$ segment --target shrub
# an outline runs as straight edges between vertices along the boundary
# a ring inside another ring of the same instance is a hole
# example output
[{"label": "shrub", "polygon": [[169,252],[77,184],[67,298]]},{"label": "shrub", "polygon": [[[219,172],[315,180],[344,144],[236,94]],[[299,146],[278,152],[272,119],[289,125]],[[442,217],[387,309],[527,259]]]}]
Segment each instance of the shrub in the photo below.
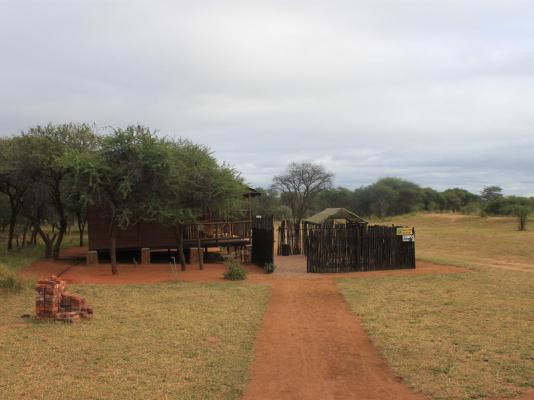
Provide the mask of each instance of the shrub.
[{"label": "shrub", "polygon": [[527,206],[518,205],[513,208],[513,215],[517,218],[518,224],[518,230],[522,231],[527,229],[526,228],[527,223],[529,212],[530,214],[530,210]]},{"label": "shrub", "polygon": [[242,280],[246,279],[247,271],[242,267],[240,263],[236,260],[229,259],[225,263],[228,269],[224,274],[224,279],[235,281],[238,280]]},{"label": "shrub", "polygon": [[21,281],[16,275],[16,274],[10,271],[6,268],[0,265],[0,290],[2,291],[17,292],[21,290],[23,286]]},{"label": "shrub", "polygon": [[264,265],[264,269],[267,274],[273,273],[275,271],[276,267],[273,263],[267,263]]}]

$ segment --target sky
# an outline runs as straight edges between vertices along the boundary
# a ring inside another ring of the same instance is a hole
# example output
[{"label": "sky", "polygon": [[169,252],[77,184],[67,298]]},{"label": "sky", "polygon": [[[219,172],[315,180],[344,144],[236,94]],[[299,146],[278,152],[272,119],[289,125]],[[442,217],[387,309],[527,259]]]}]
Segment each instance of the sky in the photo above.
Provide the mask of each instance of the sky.
[{"label": "sky", "polygon": [[102,129],[143,123],[167,137],[186,137],[209,146],[219,160],[232,163],[252,186],[267,186],[290,162],[313,161],[335,173],[335,184],[354,189],[384,176],[396,176],[440,190],[458,186],[478,193],[486,185],[500,185],[507,194],[534,195],[534,1],[488,0],[242,1],[158,1],[68,0],[60,1],[0,0],[0,135],[13,135],[40,123],[90,122]]}]

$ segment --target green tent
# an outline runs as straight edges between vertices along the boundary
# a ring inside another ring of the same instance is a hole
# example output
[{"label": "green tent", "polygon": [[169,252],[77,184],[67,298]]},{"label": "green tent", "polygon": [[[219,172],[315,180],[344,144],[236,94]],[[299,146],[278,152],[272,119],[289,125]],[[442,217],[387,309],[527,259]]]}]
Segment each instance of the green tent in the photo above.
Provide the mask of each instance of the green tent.
[{"label": "green tent", "polygon": [[344,208],[327,208],[322,211],[304,220],[305,223],[317,225],[321,225],[329,221],[334,221],[344,223],[356,223],[367,224],[368,222],[354,213]]}]

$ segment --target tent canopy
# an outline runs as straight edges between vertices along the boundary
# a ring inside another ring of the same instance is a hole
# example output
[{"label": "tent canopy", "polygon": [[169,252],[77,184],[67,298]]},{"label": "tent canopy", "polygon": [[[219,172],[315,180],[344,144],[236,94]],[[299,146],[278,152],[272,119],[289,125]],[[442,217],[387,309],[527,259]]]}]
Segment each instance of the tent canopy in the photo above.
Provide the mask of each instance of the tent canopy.
[{"label": "tent canopy", "polygon": [[304,220],[304,222],[311,224],[320,225],[325,223],[331,220],[345,220],[346,222],[367,224],[368,222],[354,213],[344,208],[327,208],[322,211]]}]

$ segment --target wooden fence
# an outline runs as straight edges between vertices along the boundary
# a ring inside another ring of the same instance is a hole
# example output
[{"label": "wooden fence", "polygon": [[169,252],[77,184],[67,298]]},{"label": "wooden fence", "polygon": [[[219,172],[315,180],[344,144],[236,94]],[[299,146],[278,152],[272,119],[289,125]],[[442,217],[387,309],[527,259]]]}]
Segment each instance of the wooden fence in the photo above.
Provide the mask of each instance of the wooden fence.
[{"label": "wooden fence", "polygon": [[302,240],[304,231],[300,223],[296,223],[291,221],[282,220],[278,229],[277,255],[282,256],[297,255],[303,252],[303,246]]},{"label": "wooden fence", "polygon": [[263,268],[265,264],[274,262],[274,236],[273,217],[265,217],[263,218],[253,220],[252,227],[252,243],[251,262]]},{"label": "wooden fence", "polygon": [[412,228],[412,235],[400,234],[396,226],[371,226],[357,224],[353,225],[330,227],[319,227],[307,231],[306,238],[307,272],[318,273],[328,273],[415,268],[415,232]]}]

